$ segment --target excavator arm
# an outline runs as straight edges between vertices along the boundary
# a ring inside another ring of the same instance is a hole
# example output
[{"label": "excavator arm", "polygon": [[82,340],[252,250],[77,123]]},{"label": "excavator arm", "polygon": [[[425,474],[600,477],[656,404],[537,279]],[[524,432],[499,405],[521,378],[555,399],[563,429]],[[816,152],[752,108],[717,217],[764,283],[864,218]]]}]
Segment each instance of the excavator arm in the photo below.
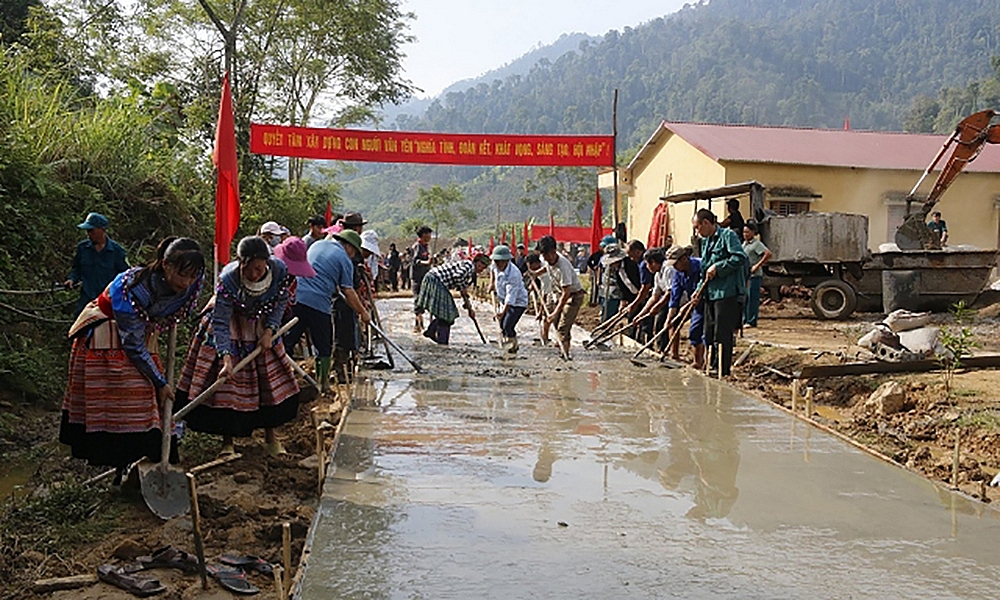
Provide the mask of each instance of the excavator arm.
[{"label": "excavator arm", "polygon": [[940,249],[940,242],[926,226],[927,217],[959,173],[970,163],[976,159],[986,144],[1000,144],[1000,124],[990,124],[996,113],[992,110],[986,110],[971,115],[960,122],[941,150],[919,179],[907,198],[907,207],[913,201],[917,190],[932,170],[933,171],[950,147],[954,146],[954,150],[943,168],[931,192],[918,211],[908,214],[902,225],[896,230],[895,243],[902,250]]}]

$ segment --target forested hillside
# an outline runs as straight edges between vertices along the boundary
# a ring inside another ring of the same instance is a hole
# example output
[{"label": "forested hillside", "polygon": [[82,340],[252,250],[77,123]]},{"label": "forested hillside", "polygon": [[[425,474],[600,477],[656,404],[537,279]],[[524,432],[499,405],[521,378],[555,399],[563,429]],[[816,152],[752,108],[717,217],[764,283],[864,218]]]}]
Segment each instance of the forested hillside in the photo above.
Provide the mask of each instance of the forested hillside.
[{"label": "forested hillside", "polygon": [[[993,96],[966,91],[968,82],[991,74],[990,58],[1000,52],[1000,13],[995,0],[947,1],[941,0],[713,0],[620,32],[611,30],[602,40],[553,61],[539,61],[527,75],[516,75],[444,95],[420,115],[398,117],[397,128],[471,132],[610,133],[612,90],[619,88],[619,152],[626,156],[647,138],[660,120],[832,127],[841,127],[847,117],[854,129],[900,130],[906,125],[947,130],[968,110],[998,102]],[[363,167],[359,177],[383,176],[388,172],[411,187],[437,182],[443,171],[398,167]],[[346,200],[369,203],[376,211],[383,202],[405,200],[414,195],[394,187],[389,198],[362,180],[345,186]],[[935,101],[942,88],[959,86]],[[486,205],[476,207],[492,218],[496,216]],[[479,170],[468,170],[466,177],[478,177]],[[518,190],[514,181],[502,189]]]}]

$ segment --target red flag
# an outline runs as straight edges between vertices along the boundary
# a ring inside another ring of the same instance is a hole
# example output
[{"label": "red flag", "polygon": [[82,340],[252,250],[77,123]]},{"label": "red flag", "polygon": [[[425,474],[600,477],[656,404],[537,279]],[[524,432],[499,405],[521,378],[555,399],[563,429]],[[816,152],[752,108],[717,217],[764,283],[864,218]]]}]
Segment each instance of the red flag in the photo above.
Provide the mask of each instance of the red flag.
[{"label": "red flag", "polygon": [[510,246],[512,250],[516,250],[517,242],[517,235],[516,228],[512,223],[511,230],[511,244]]},{"label": "red flag", "polygon": [[530,240],[529,224],[527,218],[524,223],[524,226],[522,234],[522,241],[524,244],[526,251],[529,250]]},{"label": "red flag", "polygon": [[590,249],[591,253],[595,252],[599,246],[600,241],[603,236],[602,217],[603,213],[599,187],[596,194],[593,210],[592,223],[590,242]]},{"label": "red flag", "polygon": [[230,259],[230,248],[240,220],[240,209],[238,175],[238,168],[233,108],[228,72],[223,81],[213,158],[217,171],[215,242],[215,256],[219,265],[226,265]]},{"label": "red flag", "polygon": [[501,230],[501,234],[500,241],[501,244],[506,245],[507,241],[506,236],[507,235],[505,230]]},{"label": "red flag", "polygon": [[488,253],[491,255],[495,247],[495,243],[494,236],[491,234],[490,238],[489,251]]},{"label": "red flag", "polygon": [[471,257],[474,248],[473,243],[471,236],[469,237],[468,246],[468,253],[470,257]]},{"label": "red flag", "polygon": [[550,212],[549,225],[550,230],[549,235],[553,236],[554,238],[554,230],[555,226],[554,219],[554,214]]},{"label": "red flag", "polygon": [[332,218],[332,201],[328,200],[328,203],[325,214],[325,219],[326,227],[330,227],[332,223],[331,224]]}]

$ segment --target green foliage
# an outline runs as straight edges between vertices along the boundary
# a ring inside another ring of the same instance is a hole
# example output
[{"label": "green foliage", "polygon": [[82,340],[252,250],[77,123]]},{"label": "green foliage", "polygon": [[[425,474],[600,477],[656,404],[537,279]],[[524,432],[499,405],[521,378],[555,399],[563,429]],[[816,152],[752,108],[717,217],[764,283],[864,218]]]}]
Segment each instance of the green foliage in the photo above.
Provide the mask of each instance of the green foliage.
[{"label": "green foliage", "polygon": [[946,327],[941,329],[940,336],[940,343],[948,351],[948,355],[942,355],[939,359],[943,369],[942,377],[946,396],[950,398],[952,391],[952,385],[955,373],[962,365],[961,360],[970,355],[977,345],[970,321],[974,313],[963,301],[952,306],[951,312],[956,324],[956,328]]},{"label": "green foliage", "polygon": [[52,483],[41,493],[36,494],[26,500],[5,504],[0,510],[0,554],[4,565],[10,564],[20,553],[28,549],[44,553],[59,550],[68,545],[76,545],[91,542],[117,527],[115,520],[120,511],[105,495],[72,479]]},{"label": "green foliage", "polygon": [[434,231],[435,246],[432,250],[436,251],[436,243],[442,227],[447,229],[449,235],[454,235],[456,226],[459,218],[468,221],[475,219],[475,213],[463,205],[465,199],[461,191],[456,184],[452,183],[445,187],[434,185],[428,191],[422,188],[418,190],[417,199],[412,202],[412,207],[425,213],[432,224]]}]

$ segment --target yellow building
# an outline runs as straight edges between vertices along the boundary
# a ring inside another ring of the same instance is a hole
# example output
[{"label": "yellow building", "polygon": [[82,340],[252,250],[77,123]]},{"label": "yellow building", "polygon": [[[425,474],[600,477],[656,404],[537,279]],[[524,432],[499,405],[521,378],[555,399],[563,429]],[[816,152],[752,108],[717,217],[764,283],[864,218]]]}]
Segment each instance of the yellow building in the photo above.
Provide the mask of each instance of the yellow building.
[{"label": "yellow building", "polygon": [[[874,252],[879,245],[891,240],[905,213],[904,199],[944,143],[947,136],[916,134],[663,122],[627,167],[619,172],[619,192],[627,196],[627,224],[630,238],[647,239],[653,213],[663,196],[755,180],[767,187],[765,206],[782,214],[810,211],[855,213],[869,216],[869,244]],[[965,244],[985,248],[997,248],[1000,240],[1000,147],[987,146],[954,182],[937,206],[949,228],[949,245]],[[667,205],[668,230],[680,244],[691,236],[691,219],[695,206],[706,208],[706,201]],[[937,177],[934,172],[917,192],[926,196]],[[725,217],[724,203],[716,200],[710,208],[721,218]],[[751,218],[748,198],[741,198],[741,211],[746,218]]]}]

